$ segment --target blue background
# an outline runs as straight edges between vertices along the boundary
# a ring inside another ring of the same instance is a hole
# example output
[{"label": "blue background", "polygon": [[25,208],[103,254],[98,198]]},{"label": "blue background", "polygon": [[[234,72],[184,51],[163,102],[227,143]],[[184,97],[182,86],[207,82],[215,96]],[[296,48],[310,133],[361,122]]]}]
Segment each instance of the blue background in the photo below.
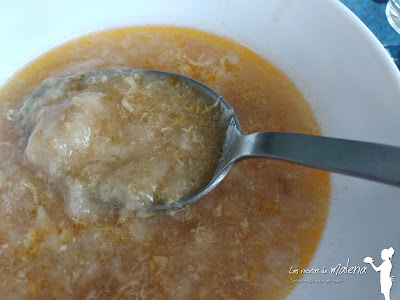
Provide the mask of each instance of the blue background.
[{"label": "blue background", "polygon": [[339,0],[345,5],[367,26],[380,41],[389,52],[394,59],[398,67],[400,67],[400,36],[390,25],[387,20],[385,12],[387,3],[387,0]]}]

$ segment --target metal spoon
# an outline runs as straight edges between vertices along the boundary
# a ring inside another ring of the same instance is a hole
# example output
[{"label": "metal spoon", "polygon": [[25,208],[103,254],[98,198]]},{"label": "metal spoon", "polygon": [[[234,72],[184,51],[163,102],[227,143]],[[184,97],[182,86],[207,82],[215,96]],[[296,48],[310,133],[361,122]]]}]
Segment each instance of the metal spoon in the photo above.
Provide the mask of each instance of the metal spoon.
[{"label": "metal spoon", "polygon": [[241,130],[238,119],[229,103],[217,93],[202,83],[184,76],[161,71],[147,70],[147,72],[157,73],[160,77],[171,76],[187,84],[206,97],[210,97],[221,104],[222,114],[232,114],[227,122],[225,139],[222,154],[217,168],[210,182],[200,189],[198,193],[185,198],[177,202],[165,204],[157,204],[148,209],[155,211],[181,207],[194,202],[207,194],[218,185],[237,162],[249,158],[271,158],[295,163],[319,169],[371,180],[396,186],[400,186],[400,147],[357,141],[285,132],[262,132],[244,135]]}]

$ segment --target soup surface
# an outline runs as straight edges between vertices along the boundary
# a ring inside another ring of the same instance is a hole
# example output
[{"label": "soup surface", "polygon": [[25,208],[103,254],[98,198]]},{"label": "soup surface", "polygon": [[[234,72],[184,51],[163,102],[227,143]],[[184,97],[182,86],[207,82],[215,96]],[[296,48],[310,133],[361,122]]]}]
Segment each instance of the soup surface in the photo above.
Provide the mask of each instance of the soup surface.
[{"label": "soup surface", "polygon": [[[283,299],[294,286],[290,284],[288,271],[291,265],[306,267],[318,244],[327,214],[330,190],[329,175],[325,172],[278,161],[254,159],[242,162],[233,168],[224,181],[207,196],[181,210],[155,213],[150,215],[114,212],[95,220],[71,215],[65,201],[62,188],[59,183],[40,176],[26,151],[28,140],[15,115],[24,101],[47,78],[65,77],[81,71],[121,68],[157,69],[185,75],[201,81],[217,91],[234,107],[245,133],[260,131],[285,131],[319,134],[319,128],[310,108],[294,85],[276,68],[252,51],[232,41],[196,30],[170,27],[133,27],[100,32],[70,42],[40,57],[17,74],[0,90],[1,109],[0,129],[0,293],[3,299],[26,297],[34,299],[121,299],[125,298],[164,299]],[[52,159],[48,155],[40,158],[38,162]],[[41,148],[46,152],[48,146],[44,142]]]}]

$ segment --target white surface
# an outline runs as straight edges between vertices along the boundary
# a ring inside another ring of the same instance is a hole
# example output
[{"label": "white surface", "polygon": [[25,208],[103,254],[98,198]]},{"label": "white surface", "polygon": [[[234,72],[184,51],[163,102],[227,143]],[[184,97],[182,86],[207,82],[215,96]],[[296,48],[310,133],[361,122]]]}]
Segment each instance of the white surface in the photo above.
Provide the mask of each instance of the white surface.
[{"label": "white surface", "polygon": [[[400,145],[400,78],[399,73],[382,47],[365,26],[336,0],[325,0],[213,1],[106,1],[26,1],[10,1],[0,12],[0,85],[17,69],[41,53],[73,37],[104,28],[140,24],[170,24],[194,27],[229,37],[250,47],[279,66],[295,83],[313,106],[325,135],[387,143]],[[350,265],[365,266],[361,260],[367,256],[372,256],[377,264],[381,264],[380,251],[391,246],[397,251],[394,256],[392,275],[398,277],[392,288],[392,299],[400,298],[400,238],[398,233],[400,226],[400,189],[343,176],[335,175],[333,179],[333,193],[330,213],[322,241],[310,267],[329,267],[345,263],[350,257]],[[299,284],[288,299],[384,299],[380,292],[379,275],[369,267],[366,275],[340,275],[335,279],[342,279],[344,283],[335,285],[313,284]],[[302,279],[334,278],[330,275],[309,275]]]}]

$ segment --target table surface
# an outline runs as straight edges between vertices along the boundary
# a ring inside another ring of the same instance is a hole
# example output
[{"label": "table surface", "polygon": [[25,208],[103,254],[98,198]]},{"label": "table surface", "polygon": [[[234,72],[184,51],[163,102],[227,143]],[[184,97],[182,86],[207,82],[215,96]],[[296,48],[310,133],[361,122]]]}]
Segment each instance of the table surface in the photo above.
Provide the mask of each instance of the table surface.
[{"label": "table surface", "polygon": [[400,67],[400,35],[391,27],[386,18],[385,9],[386,11],[387,0],[339,0],[345,5],[367,26],[383,45],[389,52],[394,59],[398,67]]}]

